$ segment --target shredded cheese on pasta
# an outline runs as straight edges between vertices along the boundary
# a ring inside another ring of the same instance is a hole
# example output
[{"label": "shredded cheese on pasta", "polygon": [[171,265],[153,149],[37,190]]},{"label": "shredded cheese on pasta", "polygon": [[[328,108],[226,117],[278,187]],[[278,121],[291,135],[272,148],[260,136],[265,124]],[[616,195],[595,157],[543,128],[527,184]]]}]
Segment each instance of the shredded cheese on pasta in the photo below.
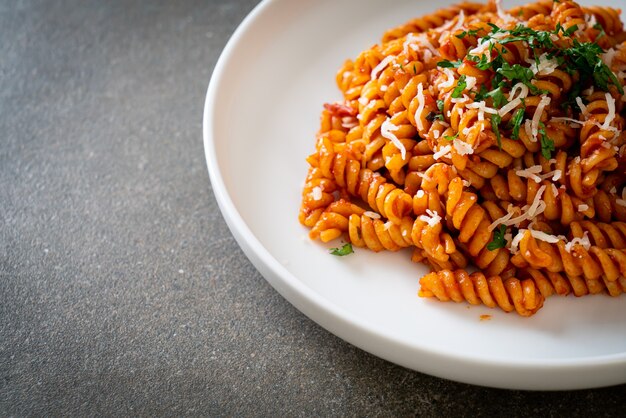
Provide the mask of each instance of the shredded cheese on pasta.
[{"label": "shredded cheese on pasta", "polygon": [[[413,259],[424,263],[434,270],[420,279],[420,295],[445,300],[461,298],[492,303],[523,315],[531,315],[542,306],[544,298],[559,281],[578,295],[592,292],[586,283],[603,286],[614,295],[626,292],[626,259],[622,248],[626,238],[626,133],[626,34],[617,9],[601,6],[583,7],[570,0],[540,1],[506,10],[502,0],[491,0],[487,3],[460,3],[427,16],[414,18],[386,32],[380,42],[345,61],[335,76],[344,100],[325,104],[313,154],[307,158],[310,168],[305,182],[299,221],[310,229],[310,237],[326,242],[340,237],[356,246],[378,251],[412,248]],[[469,295],[476,283],[481,283],[480,295]],[[468,263],[474,263],[480,270],[470,273]],[[452,294],[463,283],[464,291]]]}]

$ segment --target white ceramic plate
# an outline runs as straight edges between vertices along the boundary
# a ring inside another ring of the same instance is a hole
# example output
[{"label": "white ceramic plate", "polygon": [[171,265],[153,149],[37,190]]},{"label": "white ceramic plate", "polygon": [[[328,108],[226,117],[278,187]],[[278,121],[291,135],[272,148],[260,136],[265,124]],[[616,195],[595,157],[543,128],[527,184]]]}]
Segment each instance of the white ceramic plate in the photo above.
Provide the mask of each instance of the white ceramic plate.
[{"label": "white ceramic plate", "polygon": [[[459,381],[496,387],[530,389],[574,389],[626,383],[626,297],[612,298],[606,296],[550,298],[536,316],[525,318],[486,308],[417,298],[418,279],[427,270],[409,261],[410,253],[374,253],[360,249],[348,258],[328,255],[329,245],[308,241],[307,230],[297,222],[302,184],[308,168],[304,158],[314,150],[314,137],[323,103],[341,98],[333,76],[345,59],[378,42],[385,30],[449,3],[413,0],[391,1],[275,0],[262,3],[246,18],[227,45],[215,69],[208,90],[204,115],[204,136],[206,156],[214,192],[231,231],[251,261],[276,290],[311,319],[348,342],[385,359],[422,372]],[[480,321],[481,314],[492,314],[491,320]],[[603,3],[617,5],[620,0],[607,1]]]}]

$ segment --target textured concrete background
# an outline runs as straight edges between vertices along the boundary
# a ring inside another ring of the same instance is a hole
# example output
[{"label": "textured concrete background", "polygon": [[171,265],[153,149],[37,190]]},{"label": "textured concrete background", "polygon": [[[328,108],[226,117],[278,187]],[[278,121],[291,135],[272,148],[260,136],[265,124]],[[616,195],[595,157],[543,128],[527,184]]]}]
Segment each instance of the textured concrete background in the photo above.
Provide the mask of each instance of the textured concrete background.
[{"label": "textured concrete background", "polygon": [[226,227],[211,191],[202,151],[201,116],[206,87],[213,67],[230,34],[255,4],[255,0],[155,2],[119,1],[26,1],[2,2],[0,14],[0,415],[197,415],[294,416],[347,415],[369,416],[442,415],[586,416],[623,414],[626,386],[562,393],[535,393],[487,389],[438,379],[398,367],[354,348],[314,324],[281,298],[248,262]]}]

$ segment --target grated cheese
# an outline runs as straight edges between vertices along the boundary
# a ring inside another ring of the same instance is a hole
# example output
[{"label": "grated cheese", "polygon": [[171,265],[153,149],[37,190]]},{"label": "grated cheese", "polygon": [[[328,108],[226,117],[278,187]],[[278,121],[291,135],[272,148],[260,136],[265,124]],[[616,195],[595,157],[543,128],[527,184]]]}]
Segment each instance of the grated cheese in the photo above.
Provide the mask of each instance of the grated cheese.
[{"label": "grated cheese", "polygon": [[[607,104],[609,111],[605,120],[604,124],[600,124],[600,123],[596,121],[582,120],[578,120],[566,117],[554,117],[550,119],[553,121],[565,121],[570,122],[574,124],[585,125],[585,123],[589,122],[601,129],[610,131],[619,134],[621,130],[609,125],[614,120],[615,116],[615,101],[609,93],[606,93],[607,99]],[[576,98],[577,104],[581,107],[581,111],[587,119],[592,115],[587,111],[586,105],[585,107],[580,98]]]},{"label": "grated cheese", "polygon": [[443,68],[443,73],[444,73],[446,77],[446,81],[443,81],[445,82],[439,84],[440,89],[441,88],[451,88],[454,84],[455,80],[453,71],[451,69],[447,68]]},{"label": "grated cheese", "polygon": [[[529,88],[522,83],[516,83],[512,88],[509,95],[508,99],[509,103],[508,103],[499,110],[498,113],[501,117],[507,114],[511,111],[516,108],[522,103],[522,99],[526,98],[529,92]],[[517,92],[519,89],[519,95],[513,99],[513,98]]]},{"label": "grated cheese", "polygon": [[416,34],[415,38],[418,42],[421,45],[425,47],[431,52],[433,56],[438,56],[439,52],[437,50],[432,44],[429,39],[426,33],[421,33],[417,35]]},{"label": "grated cheese", "polygon": [[424,173],[416,172],[416,174],[424,180],[427,181],[431,182],[434,180],[431,177]]},{"label": "grated cheese", "polygon": [[486,113],[494,114],[498,114],[498,110],[495,109],[490,107],[487,107],[485,101],[481,101],[479,102],[475,102],[467,104],[466,107],[472,109],[477,109],[481,110]]},{"label": "grated cheese", "polygon": [[418,107],[415,113],[415,119],[417,127],[420,131],[424,130],[423,120],[421,116],[425,106],[425,97],[423,91],[423,86],[420,82],[418,85],[417,91],[416,98],[418,102]]},{"label": "grated cheese", "polygon": [[584,17],[587,29],[588,28],[592,28],[598,23],[594,14],[585,14]]},{"label": "grated cheese", "polygon": [[502,0],[495,0],[496,9],[498,17],[500,17],[504,22],[509,23],[507,22],[517,21],[517,19],[510,15],[505,12],[502,7]]},{"label": "grated cheese", "polygon": [[477,83],[477,78],[472,76],[466,76],[466,90],[470,91]]},{"label": "grated cheese", "polygon": [[457,153],[458,154],[462,156],[465,155],[473,154],[475,152],[474,151],[473,147],[469,144],[457,138],[455,138],[452,143]]},{"label": "grated cheese", "polygon": [[538,165],[534,165],[525,169],[516,170],[515,174],[521,177],[528,178],[533,180],[537,183],[539,183],[543,180],[550,178],[554,181],[558,181],[562,175],[562,170],[557,169],[544,174],[540,174],[542,170],[542,166]]},{"label": "grated cheese", "polygon": [[524,130],[529,139],[532,141],[532,132],[531,121],[530,119],[526,119],[524,123]]},{"label": "grated cheese", "polygon": [[588,210],[589,208],[590,207],[586,204],[579,204],[577,208],[578,211],[583,212]]},{"label": "grated cheese", "polygon": [[532,224],[526,229],[520,229],[516,235],[511,242],[510,246],[510,250],[513,255],[519,252],[519,243],[522,239],[527,231],[529,231],[532,237],[539,240],[553,244],[558,242],[562,240],[566,241],[566,237],[561,235],[557,235],[549,234],[545,232],[533,229]]},{"label": "grated cheese", "polygon": [[465,15],[463,10],[460,10],[458,17],[458,19],[456,25],[449,31],[453,33],[462,28],[463,25],[465,20]]},{"label": "grated cheese", "polygon": [[518,97],[508,103],[499,110],[498,113],[501,117],[507,114],[511,111],[519,106],[522,102],[522,98]]},{"label": "grated cheese", "polygon": [[379,219],[381,218],[380,214],[379,214],[375,212],[370,211],[366,211],[362,214],[372,219]]},{"label": "grated cheese", "polygon": [[559,65],[558,61],[554,58],[548,58],[548,53],[544,53],[538,57],[538,62],[529,58],[525,61],[530,64],[530,68],[534,75],[548,75],[552,73],[557,69]]},{"label": "grated cheese", "polygon": [[583,235],[583,237],[576,237],[574,238],[570,241],[565,244],[565,249],[567,252],[571,252],[573,246],[579,244],[577,245],[582,245],[587,251],[591,248],[591,243],[588,236],[588,232],[586,230]]},{"label": "grated cheese", "polygon": [[516,236],[511,240],[510,245],[510,252],[513,254],[517,254],[518,252],[519,243],[523,237],[526,230],[524,229],[520,229],[522,230],[519,230]]},{"label": "grated cheese", "polygon": [[601,129],[605,129],[606,130],[611,128],[610,124],[615,118],[615,100],[611,95],[609,92],[605,93],[605,97],[607,102],[608,109],[608,113],[604,122],[601,127]]},{"label": "grated cheese", "polygon": [[601,58],[605,65],[609,67],[611,67],[614,58],[617,52],[614,48],[610,48],[603,54],[601,54]]},{"label": "grated cheese", "polygon": [[469,98],[466,93],[462,95],[464,96],[456,98],[451,98],[450,101],[452,103],[463,103],[469,100]]},{"label": "grated cheese", "polygon": [[581,112],[586,119],[590,118],[590,114],[583,102],[581,97],[576,97],[575,100],[577,104],[581,110]]},{"label": "grated cheese", "polygon": [[358,122],[356,118],[352,116],[346,116],[341,119],[341,126],[348,129],[352,128],[358,125]]},{"label": "grated cheese", "polygon": [[551,186],[551,190],[553,194],[553,196],[558,196],[558,189],[554,183],[551,183],[550,186]]},{"label": "grated cheese", "polygon": [[490,49],[491,43],[492,43],[490,39],[481,38],[479,41],[478,45],[476,47],[469,51],[469,54],[474,55],[482,55],[482,54],[486,55],[489,61],[491,61],[491,54]]},{"label": "grated cheese", "polygon": [[536,142],[538,138],[539,123],[545,107],[549,105],[552,99],[547,95],[543,95],[540,101],[535,110],[531,123],[531,130],[532,134],[531,138],[530,138],[532,142]]},{"label": "grated cheese", "polygon": [[381,135],[392,142],[401,153],[401,156],[403,160],[406,158],[406,149],[400,140],[394,135],[392,131],[395,131],[400,128],[391,122],[388,117],[381,126]]},{"label": "grated cheese", "polygon": [[441,219],[442,219],[440,215],[435,211],[431,211],[430,209],[426,209],[426,211],[427,215],[420,215],[419,219],[422,221],[426,222],[430,227],[433,227],[440,223]]},{"label": "grated cheese", "polygon": [[[547,186],[542,185],[538,190],[531,205],[525,205],[522,209],[522,213],[518,216],[512,217],[516,208],[514,208],[506,215],[494,221],[488,228],[489,231],[493,231],[498,225],[502,224],[506,226],[518,226],[522,222],[528,220],[532,221],[540,214],[544,212],[547,205],[541,198]],[[513,205],[509,205],[510,210]]]},{"label": "grated cheese", "polygon": [[322,199],[322,189],[318,186],[317,186],[312,189],[313,199],[313,200],[318,201]]},{"label": "grated cheese", "polygon": [[433,154],[433,159],[438,160],[442,157],[444,157],[451,158],[451,157],[450,153],[452,148],[451,145],[447,145],[440,147],[438,151]]},{"label": "grated cheese", "polygon": [[557,236],[546,233],[542,231],[535,230],[529,227],[528,231],[529,230],[534,238],[550,243],[557,243],[560,239],[564,239],[566,237],[562,236]]},{"label": "grated cheese", "polygon": [[549,175],[553,173],[552,179],[553,181],[557,181],[562,178],[562,170],[557,169],[552,172],[546,174]]},{"label": "grated cheese", "polygon": [[535,165],[528,168],[521,170],[516,170],[515,174],[521,177],[533,179],[536,183],[541,183],[541,179],[542,178],[537,175],[542,172],[542,167],[539,165]]},{"label": "grated cheese", "polygon": [[390,56],[387,56],[382,60],[379,63],[371,72],[370,78],[373,79],[377,79],[379,75],[389,64],[396,57],[392,55],[388,55]]},{"label": "grated cheese", "polygon": [[409,33],[406,37],[405,41],[403,44],[403,51],[405,55],[408,55],[409,51],[409,47],[414,50],[417,50],[417,46],[412,42],[417,41],[417,37],[412,33]]}]

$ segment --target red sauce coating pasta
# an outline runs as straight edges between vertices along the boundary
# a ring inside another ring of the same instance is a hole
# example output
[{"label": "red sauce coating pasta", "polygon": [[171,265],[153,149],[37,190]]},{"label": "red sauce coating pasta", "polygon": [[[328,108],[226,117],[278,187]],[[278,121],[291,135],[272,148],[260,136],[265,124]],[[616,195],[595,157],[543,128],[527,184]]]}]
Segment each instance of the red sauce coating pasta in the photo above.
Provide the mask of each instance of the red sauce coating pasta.
[{"label": "red sauce coating pasta", "polygon": [[[415,19],[385,32],[380,43],[347,60],[335,76],[344,98],[340,102],[324,104],[314,152],[306,159],[310,166],[303,190],[299,221],[310,229],[310,237],[325,242],[341,239],[376,252],[413,248],[412,260],[427,264],[433,271],[420,279],[422,297],[484,305],[525,316],[536,314],[548,296],[607,293],[614,297],[626,292],[626,75],[626,34],[618,9],[601,6],[583,7],[570,0],[542,0],[505,11],[500,0],[484,3],[461,3]],[[471,274],[464,269],[471,263],[480,270]]]}]

